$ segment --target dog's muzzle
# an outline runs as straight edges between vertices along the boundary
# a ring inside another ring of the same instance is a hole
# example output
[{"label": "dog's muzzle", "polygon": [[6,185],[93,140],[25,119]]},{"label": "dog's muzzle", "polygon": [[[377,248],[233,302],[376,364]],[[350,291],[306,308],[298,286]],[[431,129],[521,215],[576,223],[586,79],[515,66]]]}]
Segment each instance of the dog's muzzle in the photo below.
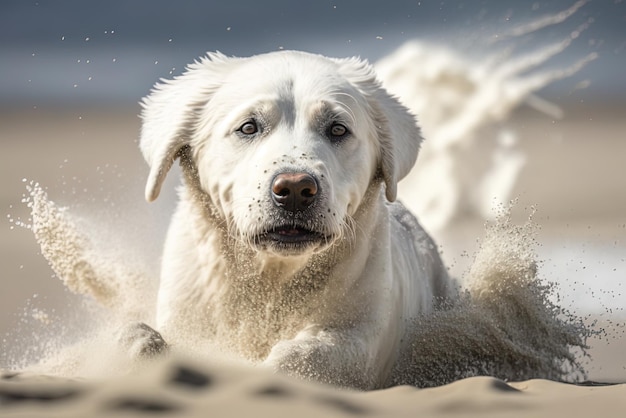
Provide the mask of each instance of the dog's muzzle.
[{"label": "dog's muzzle", "polygon": [[319,182],[313,175],[303,172],[283,172],[276,175],[270,183],[270,191],[271,201],[275,207],[277,218],[273,224],[255,238],[256,243],[262,247],[285,253],[300,253],[328,242],[333,239],[316,228],[320,219],[312,219],[316,212],[314,207],[321,194]]}]

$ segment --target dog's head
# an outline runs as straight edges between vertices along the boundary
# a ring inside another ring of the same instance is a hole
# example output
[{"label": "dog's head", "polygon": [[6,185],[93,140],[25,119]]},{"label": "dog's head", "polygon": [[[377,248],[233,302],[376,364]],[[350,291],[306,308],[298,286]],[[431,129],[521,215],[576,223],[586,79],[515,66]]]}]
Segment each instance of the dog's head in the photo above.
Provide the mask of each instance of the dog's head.
[{"label": "dog's head", "polygon": [[324,249],[351,229],[351,221],[370,185],[384,183],[388,201],[395,200],[398,181],[408,173],[417,157],[421,136],[413,116],[380,86],[370,65],[358,59],[331,59],[301,52],[283,51],[246,58],[230,58],[215,53],[189,66],[185,73],[175,79],[160,82],[143,102],[143,122],[140,147],[151,169],[145,191],[148,202],[156,199],[167,172],[183,148],[187,150],[198,173],[197,184],[208,197],[233,233],[257,250],[296,255]]}]

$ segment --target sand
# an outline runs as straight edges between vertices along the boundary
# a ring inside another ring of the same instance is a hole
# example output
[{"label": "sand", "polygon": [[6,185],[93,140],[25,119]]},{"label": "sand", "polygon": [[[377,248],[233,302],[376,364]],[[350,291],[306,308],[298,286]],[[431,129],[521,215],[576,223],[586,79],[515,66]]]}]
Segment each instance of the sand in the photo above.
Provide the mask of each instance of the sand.
[{"label": "sand", "polygon": [[219,365],[198,364],[186,359],[177,358],[148,365],[145,369],[128,376],[104,380],[74,381],[38,376],[23,376],[5,377],[0,380],[0,416],[81,417],[97,417],[147,415],[198,417],[214,416],[229,417],[253,416],[262,417],[341,417],[348,416],[403,417],[427,416],[432,417],[456,416],[473,417],[587,417],[595,415],[605,417],[622,417],[626,408],[626,385],[603,386],[576,386],[543,380],[508,383],[491,377],[474,377],[436,388],[421,389],[405,386],[370,392],[354,392],[293,380],[261,370]]}]

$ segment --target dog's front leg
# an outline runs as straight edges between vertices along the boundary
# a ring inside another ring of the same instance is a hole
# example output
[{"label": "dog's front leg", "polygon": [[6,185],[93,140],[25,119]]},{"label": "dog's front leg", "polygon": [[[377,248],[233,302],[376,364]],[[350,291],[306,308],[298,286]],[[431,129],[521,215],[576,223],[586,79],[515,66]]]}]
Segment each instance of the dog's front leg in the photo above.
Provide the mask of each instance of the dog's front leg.
[{"label": "dog's front leg", "polygon": [[375,370],[373,365],[377,363],[376,353],[370,353],[372,345],[367,343],[367,338],[354,330],[339,330],[325,329],[317,332],[305,331],[299,333],[293,340],[282,340],[273,347],[264,364],[278,371],[294,377],[345,387],[367,390],[380,386],[379,377],[380,370]]}]

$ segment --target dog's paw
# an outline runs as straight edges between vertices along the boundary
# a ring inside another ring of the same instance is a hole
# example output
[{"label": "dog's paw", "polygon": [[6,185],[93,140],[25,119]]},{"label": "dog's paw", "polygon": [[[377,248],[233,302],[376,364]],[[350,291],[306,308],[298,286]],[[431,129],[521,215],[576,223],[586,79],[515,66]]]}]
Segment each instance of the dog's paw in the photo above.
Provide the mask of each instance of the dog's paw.
[{"label": "dog's paw", "polygon": [[132,358],[151,358],[165,353],[169,351],[169,347],[159,332],[144,323],[136,322],[127,325],[120,330],[117,340],[121,348]]},{"label": "dog's paw", "polygon": [[306,380],[323,380],[323,374],[327,365],[326,351],[323,345],[300,341],[282,341],[275,345],[264,363],[276,371],[292,376],[302,378]]},{"label": "dog's paw", "polygon": [[366,390],[376,387],[375,375],[366,366],[365,356],[359,355],[356,349],[347,349],[343,346],[335,344],[327,338],[321,337],[308,339],[288,340],[281,341],[274,346],[264,363],[275,371],[290,376],[305,380],[315,381],[336,386],[355,388]]}]

